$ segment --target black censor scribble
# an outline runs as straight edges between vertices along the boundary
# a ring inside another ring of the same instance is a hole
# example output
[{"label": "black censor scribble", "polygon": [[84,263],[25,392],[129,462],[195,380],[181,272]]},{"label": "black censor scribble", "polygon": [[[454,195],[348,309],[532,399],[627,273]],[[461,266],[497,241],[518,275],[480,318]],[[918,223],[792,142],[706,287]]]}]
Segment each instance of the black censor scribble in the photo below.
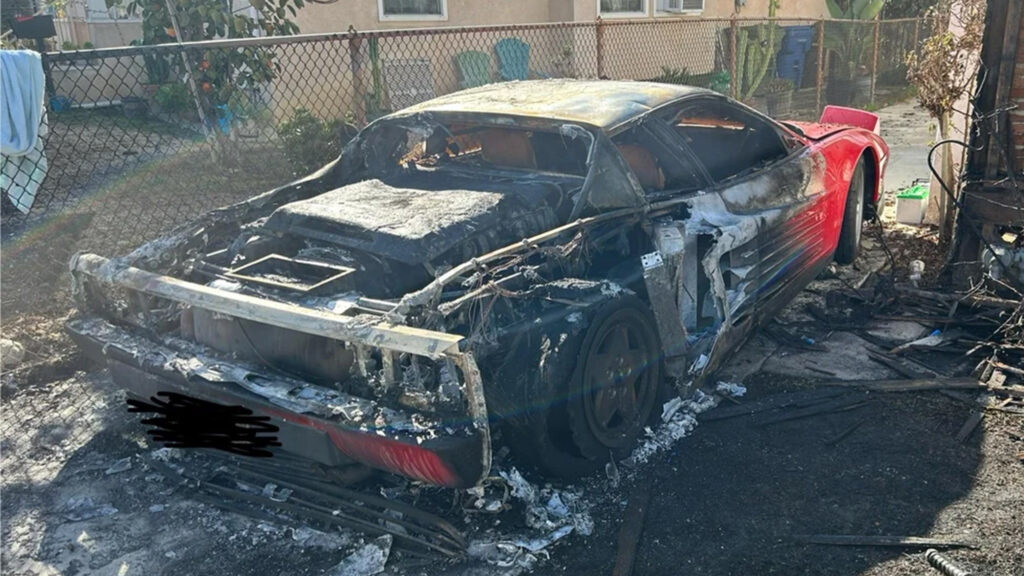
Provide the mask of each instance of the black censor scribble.
[{"label": "black censor scribble", "polygon": [[147,433],[156,441],[169,447],[184,448],[213,448],[244,456],[269,457],[273,455],[267,448],[281,446],[275,434],[280,428],[269,423],[269,416],[254,416],[252,411],[242,406],[226,406],[171,392],[158,392],[156,396],[149,398],[152,403],[128,398],[129,412],[157,414],[141,422],[152,427]]}]

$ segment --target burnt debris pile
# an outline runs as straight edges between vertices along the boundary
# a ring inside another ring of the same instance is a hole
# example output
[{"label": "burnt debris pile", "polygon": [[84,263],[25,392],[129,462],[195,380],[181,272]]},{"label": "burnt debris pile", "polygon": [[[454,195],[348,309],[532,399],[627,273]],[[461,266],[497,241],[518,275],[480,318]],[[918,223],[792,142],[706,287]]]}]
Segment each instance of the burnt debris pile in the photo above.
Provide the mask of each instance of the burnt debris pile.
[{"label": "burnt debris pile", "polygon": [[[810,304],[807,311],[833,329],[852,331],[870,344],[868,352],[871,359],[889,368],[916,385],[926,386],[975,405],[978,421],[987,410],[1024,414],[1024,302],[1017,290],[993,280],[966,291],[936,291],[895,283],[888,276],[872,273],[856,286],[852,285],[826,293],[826,307]],[[868,331],[867,324],[873,320],[915,323],[929,328],[925,335],[908,341],[895,342]],[[976,421],[964,434],[969,434],[977,425]]]}]

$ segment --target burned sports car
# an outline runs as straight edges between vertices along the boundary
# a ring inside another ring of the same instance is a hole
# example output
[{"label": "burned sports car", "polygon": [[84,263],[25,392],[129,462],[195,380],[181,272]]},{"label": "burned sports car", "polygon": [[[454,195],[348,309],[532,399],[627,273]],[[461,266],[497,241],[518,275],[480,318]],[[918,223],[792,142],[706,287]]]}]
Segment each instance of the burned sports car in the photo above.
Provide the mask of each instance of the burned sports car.
[{"label": "burned sports car", "polygon": [[[214,212],[119,259],[78,253],[70,265],[81,314],[67,326],[81,348],[105,361],[140,411],[156,413],[157,437],[179,445],[213,446],[260,456],[282,450],[332,466],[364,465],[440,486],[470,487],[488,475],[495,430],[520,458],[558,475],[576,475],[627,454],[670,394],[686,395],[701,386],[726,357],[833,259],[846,264],[857,256],[862,221],[878,201],[888,151],[867,112],[839,110],[854,125],[780,123],[708,90],[637,82],[547,80],[496,84],[444,96],[376,120],[347,144],[339,158],[308,177]],[[182,417],[199,406],[206,417]]]}]

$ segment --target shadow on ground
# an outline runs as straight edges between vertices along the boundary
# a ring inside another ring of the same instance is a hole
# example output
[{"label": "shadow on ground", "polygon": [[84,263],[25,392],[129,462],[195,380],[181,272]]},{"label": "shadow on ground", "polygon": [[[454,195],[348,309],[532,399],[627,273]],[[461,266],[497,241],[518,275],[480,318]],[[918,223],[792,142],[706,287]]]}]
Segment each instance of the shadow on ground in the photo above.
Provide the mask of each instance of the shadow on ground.
[{"label": "shadow on ground", "polygon": [[[854,575],[906,551],[901,549],[824,547],[797,543],[793,536],[808,534],[929,535],[938,512],[970,492],[979,457],[980,433],[965,445],[954,438],[967,412],[963,405],[934,393],[927,395],[869,395],[870,402],[860,409],[764,426],[749,417],[702,423],[694,433],[643,474],[652,498],[640,545],[634,574],[789,574]],[[555,563],[538,573],[608,573],[615,560],[617,531],[622,508],[621,501],[597,512],[598,532],[590,541],[559,554]],[[780,389],[772,375],[762,374],[747,384],[754,398]],[[857,424],[858,428],[839,442],[829,443]]]}]

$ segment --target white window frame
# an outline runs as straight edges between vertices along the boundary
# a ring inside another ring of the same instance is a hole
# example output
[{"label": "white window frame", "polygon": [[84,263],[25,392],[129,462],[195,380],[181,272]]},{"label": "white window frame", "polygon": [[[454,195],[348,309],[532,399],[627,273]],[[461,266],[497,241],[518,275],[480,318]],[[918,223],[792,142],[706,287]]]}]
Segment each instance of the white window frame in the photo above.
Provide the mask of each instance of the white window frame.
[{"label": "white window frame", "polygon": [[128,14],[127,9],[123,6],[113,6],[106,9],[105,2],[101,1],[97,3],[97,7],[93,8],[88,0],[81,1],[85,15],[84,20],[89,23],[121,23],[142,22],[141,14],[132,15]]},{"label": "white window frame", "polygon": [[601,7],[601,0],[596,0],[596,4],[598,16],[605,18],[645,18],[649,16],[649,0],[642,0],[642,11],[626,12],[602,12]]},{"label": "white window frame", "polygon": [[[663,7],[667,2],[667,0],[655,0],[656,4],[655,14],[659,16],[700,15],[706,10],[708,0],[701,0],[702,7],[699,9],[689,9],[671,10]],[[683,0],[680,0],[680,5],[682,5]]]},{"label": "white window frame", "polygon": [[377,0],[378,6],[378,21],[447,21],[448,19],[448,0],[441,0],[441,14],[404,14],[386,15],[384,9],[384,0]]}]

